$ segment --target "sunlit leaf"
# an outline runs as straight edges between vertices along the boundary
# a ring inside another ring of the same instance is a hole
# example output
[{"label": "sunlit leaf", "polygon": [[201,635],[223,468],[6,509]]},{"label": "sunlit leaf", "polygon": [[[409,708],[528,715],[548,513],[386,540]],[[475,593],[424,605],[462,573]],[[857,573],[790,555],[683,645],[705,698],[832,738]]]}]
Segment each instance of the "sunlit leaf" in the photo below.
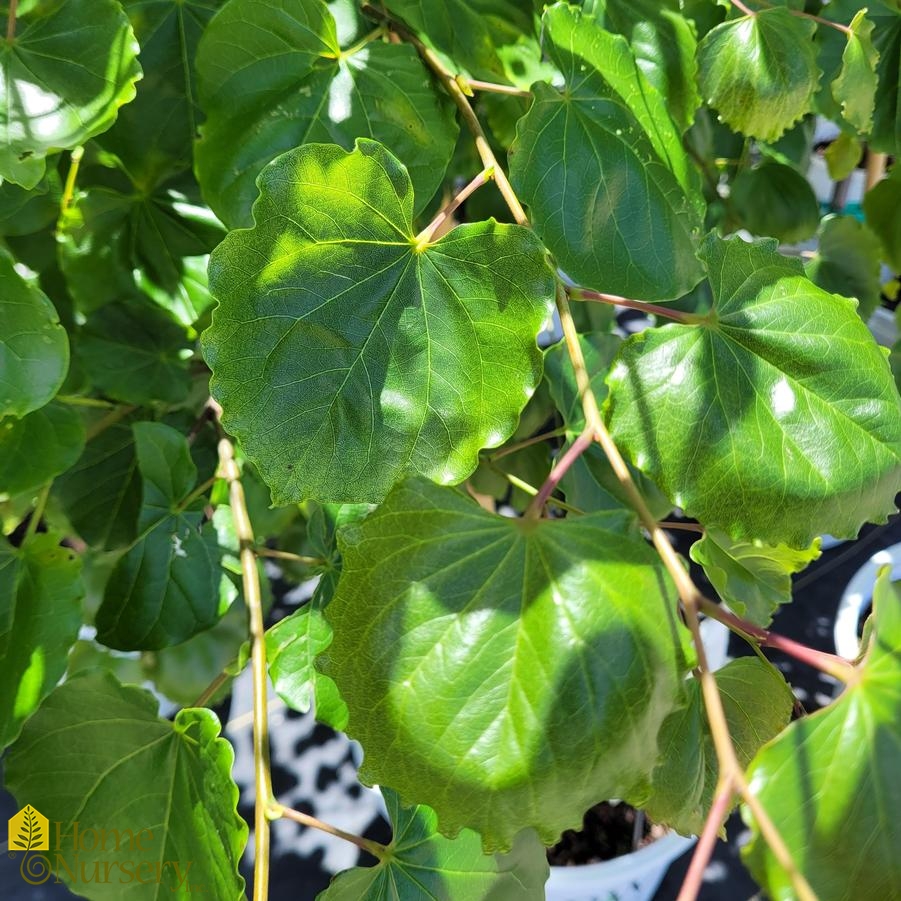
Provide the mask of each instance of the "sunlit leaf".
[{"label": "sunlit leaf", "polygon": [[413,47],[374,40],[354,48],[340,48],[332,15],[321,0],[231,0],[212,21],[201,43],[198,60],[202,106],[208,117],[196,149],[198,178],[210,205],[231,227],[252,225],[251,206],[258,192],[255,180],[265,165],[281,153],[310,142],[334,142],[349,150],[358,136],[382,141],[407,168],[415,190],[417,212],[428,203],[441,182],[458,134],[451,102],[437,90]]},{"label": "sunlit leaf", "polygon": [[772,142],[808,112],[820,78],[812,36],[816,26],[810,20],[793,16],[784,6],[765,9],[718,25],[703,38],[698,47],[699,82],[702,95],[730,127],[747,135]]},{"label": "sunlit leaf", "polygon": [[136,58],[138,48],[127,17],[116,0],[46,0],[23,7],[17,20],[15,38],[0,43],[0,176],[30,189],[44,176],[46,155],[53,149],[73,148],[109,128],[115,120],[118,108],[135,97],[135,82],[142,74]]},{"label": "sunlit leaf", "polygon": [[853,538],[864,521],[883,521],[892,511],[901,476],[901,404],[884,355],[848,300],[825,292],[804,277],[801,262],[778,255],[774,242],[745,243],[736,237],[725,242],[711,236],[703,252],[714,294],[714,310],[695,324],[673,324],[643,332],[626,341],[611,375],[607,414],[615,438],[631,457],[681,508],[708,526],[718,526],[735,539],[751,539],[805,549],[820,532]]},{"label": "sunlit leaf", "polygon": [[413,191],[406,170],[380,145],[362,139],[350,154],[333,145],[309,145],[280,157],[261,178],[262,195],[255,208],[255,229],[232,232],[211,258],[211,287],[220,302],[202,344],[213,373],[211,390],[224,409],[223,425],[236,436],[269,485],[276,505],[302,500],[378,502],[405,473],[420,473],[440,482],[459,482],[475,469],[479,449],[500,444],[514,431],[519,414],[541,377],[541,356],[535,342],[553,295],[552,278],[539,243],[527,229],[490,222],[461,225],[439,240],[419,247],[412,226]]},{"label": "sunlit leaf", "polygon": [[[901,596],[884,571],[874,593],[874,625],[867,656],[856,677],[833,704],[793,723],[779,738],[763,748],[748,768],[749,786],[771,818],[794,861],[821,901],[850,901],[857,898],[892,898],[901,894],[901,859],[896,851],[901,845],[901,784],[897,777],[898,748],[901,744]],[[755,877],[773,899],[788,901],[797,897],[791,882],[760,835],[759,828],[749,811],[742,811],[753,832],[742,853]]]}]

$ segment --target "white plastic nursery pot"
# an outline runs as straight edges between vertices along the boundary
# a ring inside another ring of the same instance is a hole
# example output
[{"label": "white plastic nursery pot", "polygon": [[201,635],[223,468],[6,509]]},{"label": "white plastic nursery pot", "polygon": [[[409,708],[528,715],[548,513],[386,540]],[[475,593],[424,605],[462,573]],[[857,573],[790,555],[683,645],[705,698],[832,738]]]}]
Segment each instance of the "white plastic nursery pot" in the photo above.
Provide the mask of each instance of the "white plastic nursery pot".
[{"label": "white plastic nursery pot", "polygon": [[552,866],[546,888],[546,901],[650,901],[671,864],[694,844],[697,839],[670,832],[664,836],[632,853],[599,863],[565,867]]},{"label": "white plastic nursery pot", "polygon": [[837,614],[834,629],[834,641],[837,654],[848,659],[855,659],[860,651],[858,634],[861,621],[869,612],[876,580],[879,572],[883,566],[891,566],[891,581],[901,580],[901,542],[876,552],[860,568],[851,579],[842,595]]}]

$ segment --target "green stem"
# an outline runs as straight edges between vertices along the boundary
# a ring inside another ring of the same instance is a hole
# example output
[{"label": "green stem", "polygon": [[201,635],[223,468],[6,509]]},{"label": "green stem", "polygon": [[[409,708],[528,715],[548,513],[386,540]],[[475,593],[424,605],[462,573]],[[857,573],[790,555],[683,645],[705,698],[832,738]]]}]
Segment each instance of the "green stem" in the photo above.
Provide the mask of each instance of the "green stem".
[{"label": "green stem", "polygon": [[248,613],[251,650],[253,716],[253,749],[255,780],[254,853],[254,872],[253,901],[267,901],[268,892],[270,829],[270,806],[273,800],[269,753],[266,650],[261,588],[255,552],[255,542],[239,472],[231,442],[223,437],[218,446],[221,476],[228,482],[232,517],[239,542],[244,595]]},{"label": "green stem", "polygon": [[197,699],[189,706],[197,708],[206,706],[219,689],[232,677],[229,673],[223,670],[207,687]]},{"label": "green stem", "polygon": [[182,501],[173,512],[177,514],[188,508],[194,501],[208,492],[218,480],[219,476],[215,474],[197,487],[188,495]]},{"label": "green stem", "polygon": [[15,37],[18,0],[9,0],[9,5],[7,27],[7,39],[9,42],[13,41]]},{"label": "green stem", "polygon": [[267,547],[257,546],[255,550],[256,555],[269,558],[286,560],[312,566],[325,564],[326,560],[320,557],[306,556]]},{"label": "green stem", "polygon": [[126,417],[138,408],[133,405],[119,407],[113,410],[106,416],[99,420],[86,430],[86,441],[91,441],[100,434]]},{"label": "green stem", "polygon": [[550,431],[529,438],[511,445],[500,448],[499,450],[492,454],[485,455],[485,459],[490,462],[495,462],[504,457],[515,453],[530,446],[540,443],[552,438],[562,436],[566,434],[567,430],[565,425]]},{"label": "green stem", "polygon": [[59,222],[62,222],[73,201],[78,173],[84,150],[83,146],[78,146],[71,151],[70,158],[70,164],[60,203],[60,209]]},{"label": "green stem", "polygon": [[517,97],[528,98],[532,96],[530,91],[521,89],[511,86],[467,78],[461,75],[456,75],[457,82],[463,91],[468,96],[473,96],[473,91],[479,91]]},{"label": "green stem", "polygon": [[370,32],[354,45],[347,49],[340,52],[340,58],[346,58],[352,56],[357,53],[370,43],[385,34],[387,30],[385,26],[380,26]]},{"label": "green stem", "polygon": [[117,404],[97,398],[85,397],[70,395],[56,395],[55,401],[69,405],[111,410],[117,408]]},{"label": "green stem", "polygon": [[27,526],[23,540],[26,541],[35,535],[38,527],[43,516],[49,497],[53,481],[53,479],[42,487],[37,497],[36,502]]},{"label": "green stem", "polygon": [[345,831],[324,822],[310,815],[282,805],[273,801],[269,806],[268,813],[271,819],[283,817],[294,821],[304,826],[313,828],[351,843],[371,854],[381,861],[387,857],[387,848],[379,843]]},{"label": "green stem", "polygon": [[624,307],[637,310],[660,317],[667,318],[685,324],[692,324],[701,321],[700,317],[660,305],[627,299],[616,295],[612,295],[577,287],[566,288],[570,298],[576,300],[597,302]]}]

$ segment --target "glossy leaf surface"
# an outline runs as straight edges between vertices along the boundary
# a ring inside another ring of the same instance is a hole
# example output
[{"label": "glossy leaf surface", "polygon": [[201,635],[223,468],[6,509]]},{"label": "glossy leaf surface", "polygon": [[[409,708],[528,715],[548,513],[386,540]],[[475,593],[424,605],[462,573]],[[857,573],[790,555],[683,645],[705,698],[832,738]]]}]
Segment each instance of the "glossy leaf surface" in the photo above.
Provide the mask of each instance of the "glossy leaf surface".
[{"label": "glossy leaf surface", "polygon": [[405,473],[415,472],[444,483],[461,481],[475,468],[479,449],[500,444],[514,431],[520,410],[541,379],[541,357],[535,342],[553,295],[552,278],[539,243],[527,230],[490,221],[460,226],[439,240],[419,248],[412,228],[413,190],[405,169],[382,146],[362,139],[350,154],[333,145],[309,145],[282,156],[264,172],[255,229],[233,232],[212,256],[210,286],[220,302],[204,340],[204,354],[213,371],[211,390],[224,408],[223,425],[239,439],[271,489],[276,505],[309,498],[325,501],[378,502]]},{"label": "glossy leaf surface", "polygon": [[115,120],[118,107],[132,99],[141,70],[136,60],[137,46],[127,17],[116,0],[44,0],[24,8],[18,20],[14,39],[0,44],[0,177],[32,189],[45,173],[45,156],[53,149],[73,148],[109,128]]},{"label": "glossy leaf surface", "polygon": [[667,113],[665,102],[640,71],[625,39],[604,30],[594,19],[565,4],[556,4],[545,13],[544,30],[551,58],[565,76],[563,91],[536,82],[532,108],[519,124],[511,155],[510,175],[515,188],[528,207],[534,228],[561,266],[577,283],[644,300],[673,298],[688,292],[702,277],[695,253],[695,240],[700,230],[702,205],[678,131]]},{"label": "glossy leaf surface", "polygon": [[373,867],[357,868],[338,874],[327,890],[319,895],[317,901],[419,901],[423,898],[441,901],[544,901],[544,884],[549,872],[543,848],[533,832],[521,832],[509,854],[483,855],[480,837],[468,829],[451,840],[440,835],[435,813],[426,806],[402,807],[397,794],[389,789],[382,789],[394,835],[386,860]]},{"label": "glossy leaf surface", "polygon": [[577,827],[585,810],[599,797],[643,797],[657,756],[656,734],[664,718],[680,704],[685,660],[673,593],[657,559],[624,510],[556,521],[524,522],[491,515],[458,492],[415,479],[396,488],[382,506],[339,538],[344,562],[338,590],[325,613],[336,634],[323,660],[324,671],[334,679],[351,712],[347,729],[364,747],[363,780],[394,786],[404,799],[428,798],[445,835],[464,827],[480,831],[486,851],[508,850],[520,829],[533,827],[546,845],[555,842],[563,829]]},{"label": "glossy leaf surface", "polygon": [[689,127],[701,102],[696,83],[697,77],[696,51],[697,43],[694,26],[680,13],[680,4],[673,0],[604,0],[595,4],[594,15],[607,28],[623,35],[628,39],[639,66],[649,81],[667,101],[667,107],[675,123],[683,130]]},{"label": "glossy leaf surface", "polygon": [[384,143],[407,167],[416,192],[417,213],[431,198],[442,180],[456,142],[457,128],[451,103],[435,89],[414,48],[375,40],[342,51],[331,13],[321,0],[233,0],[214,19],[204,37],[198,57],[202,105],[208,117],[196,150],[198,177],[210,206],[231,226],[252,226],[251,207],[259,192],[254,181],[266,164],[283,152],[310,142],[331,142],[350,150],[356,137],[369,137]]},{"label": "glossy leaf surface", "polygon": [[[891,898],[901,893],[901,859],[896,851],[901,844],[901,786],[897,776],[898,747],[901,743],[901,596],[885,572],[877,585],[874,600],[875,621],[868,654],[855,681],[831,705],[796,722],[756,756],[748,771],[750,786],[772,818],[794,860],[821,901],[850,901],[855,898]],[[769,852],[747,810],[743,812],[752,829],[752,840],[744,849],[745,859],[756,879],[772,898],[785,901],[796,897],[790,881]]]},{"label": "glossy leaf surface", "polygon": [[607,412],[615,438],[631,457],[681,508],[707,525],[720,527],[733,537],[804,548],[821,532],[852,538],[865,520],[882,521],[894,508],[893,500],[901,479],[901,405],[885,358],[849,300],[822,291],[804,277],[801,263],[778,255],[773,242],[746,244],[736,237],[726,242],[710,237],[704,252],[714,296],[714,311],[695,325],[672,324],[631,337],[624,345],[611,376]]},{"label": "glossy leaf surface", "polygon": [[[62,863],[59,867],[60,878],[92,901],[155,901],[163,896],[186,897],[199,893],[225,901],[244,898],[244,882],[236,870],[247,838],[247,827],[235,811],[239,793],[230,773],[235,757],[229,743],[219,736],[219,722],[211,710],[182,709],[172,722],[158,717],[155,697],[141,688],[120,685],[110,673],[94,672],[73,678],[55,690],[28,723],[6,761],[7,785],[20,801],[32,804],[51,821],[59,821],[63,842],[59,853],[70,871],[79,875],[82,864],[89,874],[110,864],[110,880],[73,883]],[[72,840],[76,820],[83,838],[86,830],[107,831],[106,848],[92,845],[90,832],[75,853]],[[113,828],[120,832],[122,844],[119,853],[125,867],[109,862],[115,859]],[[152,869],[129,866],[131,860],[150,860]],[[141,848],[128,849],[129,829]],[[77,752],[77,767],[60,765],[71,758]],[[159,879],[147,877],[159,871]]]},{"label": "glossy leaf surface", "polygon": [[725,123],[735,130],[766,141],[775,141],[808,111],[820,77],[812,36],[816,26],[814,22],[794,16],[784,7],[762,9],[753,15],[725,22],[712,29],[700,43],[698,48],[699,82],[702,94],[709,105],[716,109]]}]

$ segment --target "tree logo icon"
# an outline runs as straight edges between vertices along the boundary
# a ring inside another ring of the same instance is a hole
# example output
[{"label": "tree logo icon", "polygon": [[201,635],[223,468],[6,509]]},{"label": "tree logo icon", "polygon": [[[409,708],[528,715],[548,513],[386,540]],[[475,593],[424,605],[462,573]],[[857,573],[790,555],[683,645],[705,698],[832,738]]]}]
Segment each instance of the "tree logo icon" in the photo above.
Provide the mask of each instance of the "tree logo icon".
[{"label": "tree logo icon", "polygon": [[30,805],[26,805],[14,816],[8,820],[8,847],[10,852],[25,852],[19,872],[27,882],[34,885],[44,883],[50,876],[50,865],[44,856],[30,853],[49,850],[49,826],[48,819]]},{"label": "tree logo icon", "polygon": [[10,850],[28,851],[49,850],[49,828],[47,818],[30,805],[26,805],[14,816],[8,820],[8,841]]}]

